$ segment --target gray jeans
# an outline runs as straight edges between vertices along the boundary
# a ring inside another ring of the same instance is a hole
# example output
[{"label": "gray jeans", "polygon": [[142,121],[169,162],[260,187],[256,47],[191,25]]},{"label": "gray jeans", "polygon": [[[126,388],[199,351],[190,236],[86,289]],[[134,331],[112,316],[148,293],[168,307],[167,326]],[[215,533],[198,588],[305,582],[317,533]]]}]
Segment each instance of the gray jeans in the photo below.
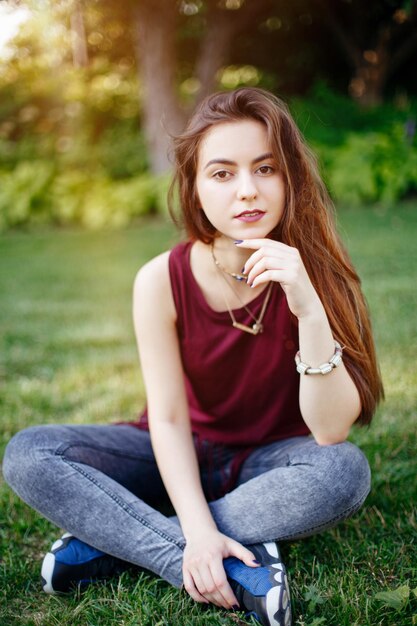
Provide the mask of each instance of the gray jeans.
[{"label": "gray jeans", "polygon": [[[8,444],[3,465],[4,478],[24,501],[54,523],[95,548],[154,572],[177,587],[182,586],[182,564],[185,541],[177,520],[166,515],[166,505],[169,501],[158,471],[148,433],[128,425],[84,426],[47,425],[29,428],[17,434]],[[244,544],[301,538],[331,527],[351,515],[360,508],[370,490],[370,471],[366,458],[358,448],[349,442],[328,446],[318,446],[311,437],[296,437],[257,448],[245,460],[238,475],[236,485],[226,494],[211,500],[210,495],[218,493],[232,467],[235,450],[212,448],[210,454],[199,451],[202,484],[214,519],[220,531]]]}]

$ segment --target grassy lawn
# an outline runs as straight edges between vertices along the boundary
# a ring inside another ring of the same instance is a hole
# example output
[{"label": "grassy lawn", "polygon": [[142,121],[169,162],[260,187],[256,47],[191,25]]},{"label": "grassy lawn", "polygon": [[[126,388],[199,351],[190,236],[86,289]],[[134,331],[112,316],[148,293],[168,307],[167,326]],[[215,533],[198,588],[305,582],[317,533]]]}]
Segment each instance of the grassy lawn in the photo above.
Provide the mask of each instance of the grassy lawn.
[{"label": "grassy lawn", "polygon": [[[293,597],[294,623],[298,626],[410,626],[417,623],[417,560],[416,547],[417,457],[416,453],[417,347],[417,202],[386,211],[374,209],[340,211],[341,232],[363,279],[363,285],[371,309],[387,397],[370,429],[355,429],[350,438],[367,453],[373,472],[373,490],[360,514],[335,529],[309,539],[282,545],[290,575]],[[131,321],[131,287],[136,270],[148,259],[173,244],[177,238],[171,226],[154,220],[124,232],[108,233],[63,232],[3,235],[0,240],[0,459],[9,438],[25,426],[51,422],[96,423],[133,418],[145,402]],[[58,530],[18,500],[0,479],[0,625],[91,626],[229,626],[247,623],[238,614],[203,608],[155,577],[128,573],[79,597],[59,598],[40,593],[39,581],[40,558],[58,535]],[[376,597],[376,593],[401,589],[381,599]]]}]

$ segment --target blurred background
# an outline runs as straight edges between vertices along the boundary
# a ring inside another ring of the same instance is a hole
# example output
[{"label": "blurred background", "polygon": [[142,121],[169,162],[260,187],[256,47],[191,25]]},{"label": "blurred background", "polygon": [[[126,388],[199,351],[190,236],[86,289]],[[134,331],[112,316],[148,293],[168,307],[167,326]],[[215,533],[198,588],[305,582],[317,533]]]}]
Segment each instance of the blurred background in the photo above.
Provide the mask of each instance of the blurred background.
[{"label": "blurred background", "polygon": [[0,230],[48,225],[85,227],[91,229],[124,227],[143,215],[166,211],[166,192],[169,175],[169,134],[179,131],[198,100],[214,89],[228,89],[243,85],[265,87],[285,99],[305,136],[319,156],[323,175],[338,205],[387,205],[417,195],[417,0],[257,0],[88,0],[0,0]]}]

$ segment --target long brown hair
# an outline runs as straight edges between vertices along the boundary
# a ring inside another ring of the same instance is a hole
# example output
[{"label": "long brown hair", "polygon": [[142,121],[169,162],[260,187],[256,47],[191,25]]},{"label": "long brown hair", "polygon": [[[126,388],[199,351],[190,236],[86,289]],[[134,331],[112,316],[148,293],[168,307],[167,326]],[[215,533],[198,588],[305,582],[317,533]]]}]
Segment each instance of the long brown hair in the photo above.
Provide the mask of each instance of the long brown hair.
[{"label": "long brown hair", "polygon": [[[286,186],[286,204],[280,224],[270,236],[298,249],[311,280],[325,308],[335,339],[344,346],[344,363],[359,392],[362,408],[358,421],[363,424],[370,423],[378,402],[383,398],[383,387],[377,363],[368,310],[360,285],[360,280],[336,230],[333,205],[319,173],[316,158],[306,144],[285,103],[269,92],[256,88],[240,88],[233,91],[215,93],[201,102],[183,133],[174,139],[175,159],[175,171],[168,198],[170,210],[177,224],[182,223],[190,239],[211,243],[217,232],[205,215],[198,200],[195,184],[199,149],[203,137],[212,126],[220,123],[248,119],[259,121],[266,127],[270,148],[281,170]],[[174,197],[177,190],[181,214],[179,220],[174,209]]]}]

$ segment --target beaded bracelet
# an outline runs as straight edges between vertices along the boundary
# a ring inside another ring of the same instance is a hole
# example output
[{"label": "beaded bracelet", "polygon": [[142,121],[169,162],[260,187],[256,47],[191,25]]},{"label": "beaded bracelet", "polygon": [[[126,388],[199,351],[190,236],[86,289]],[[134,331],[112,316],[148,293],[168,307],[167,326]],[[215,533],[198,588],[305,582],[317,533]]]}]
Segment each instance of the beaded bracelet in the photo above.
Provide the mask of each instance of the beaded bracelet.
[{"label": "beaded bracelet", "polygon": [[301,374],[311,375],[320,374],[324,375],[329,373],[335,368],[339,366],[342,361],[342,354],[343,350],[340,344],[336,341],[334,341],[335,347],[335,351],[331,358],[330,358],[328,362],[322,364],[316,368],[314,368],[307,364],[301,361],[300,352],[299,350],[295,356],[296,368],[298,373]]}]

